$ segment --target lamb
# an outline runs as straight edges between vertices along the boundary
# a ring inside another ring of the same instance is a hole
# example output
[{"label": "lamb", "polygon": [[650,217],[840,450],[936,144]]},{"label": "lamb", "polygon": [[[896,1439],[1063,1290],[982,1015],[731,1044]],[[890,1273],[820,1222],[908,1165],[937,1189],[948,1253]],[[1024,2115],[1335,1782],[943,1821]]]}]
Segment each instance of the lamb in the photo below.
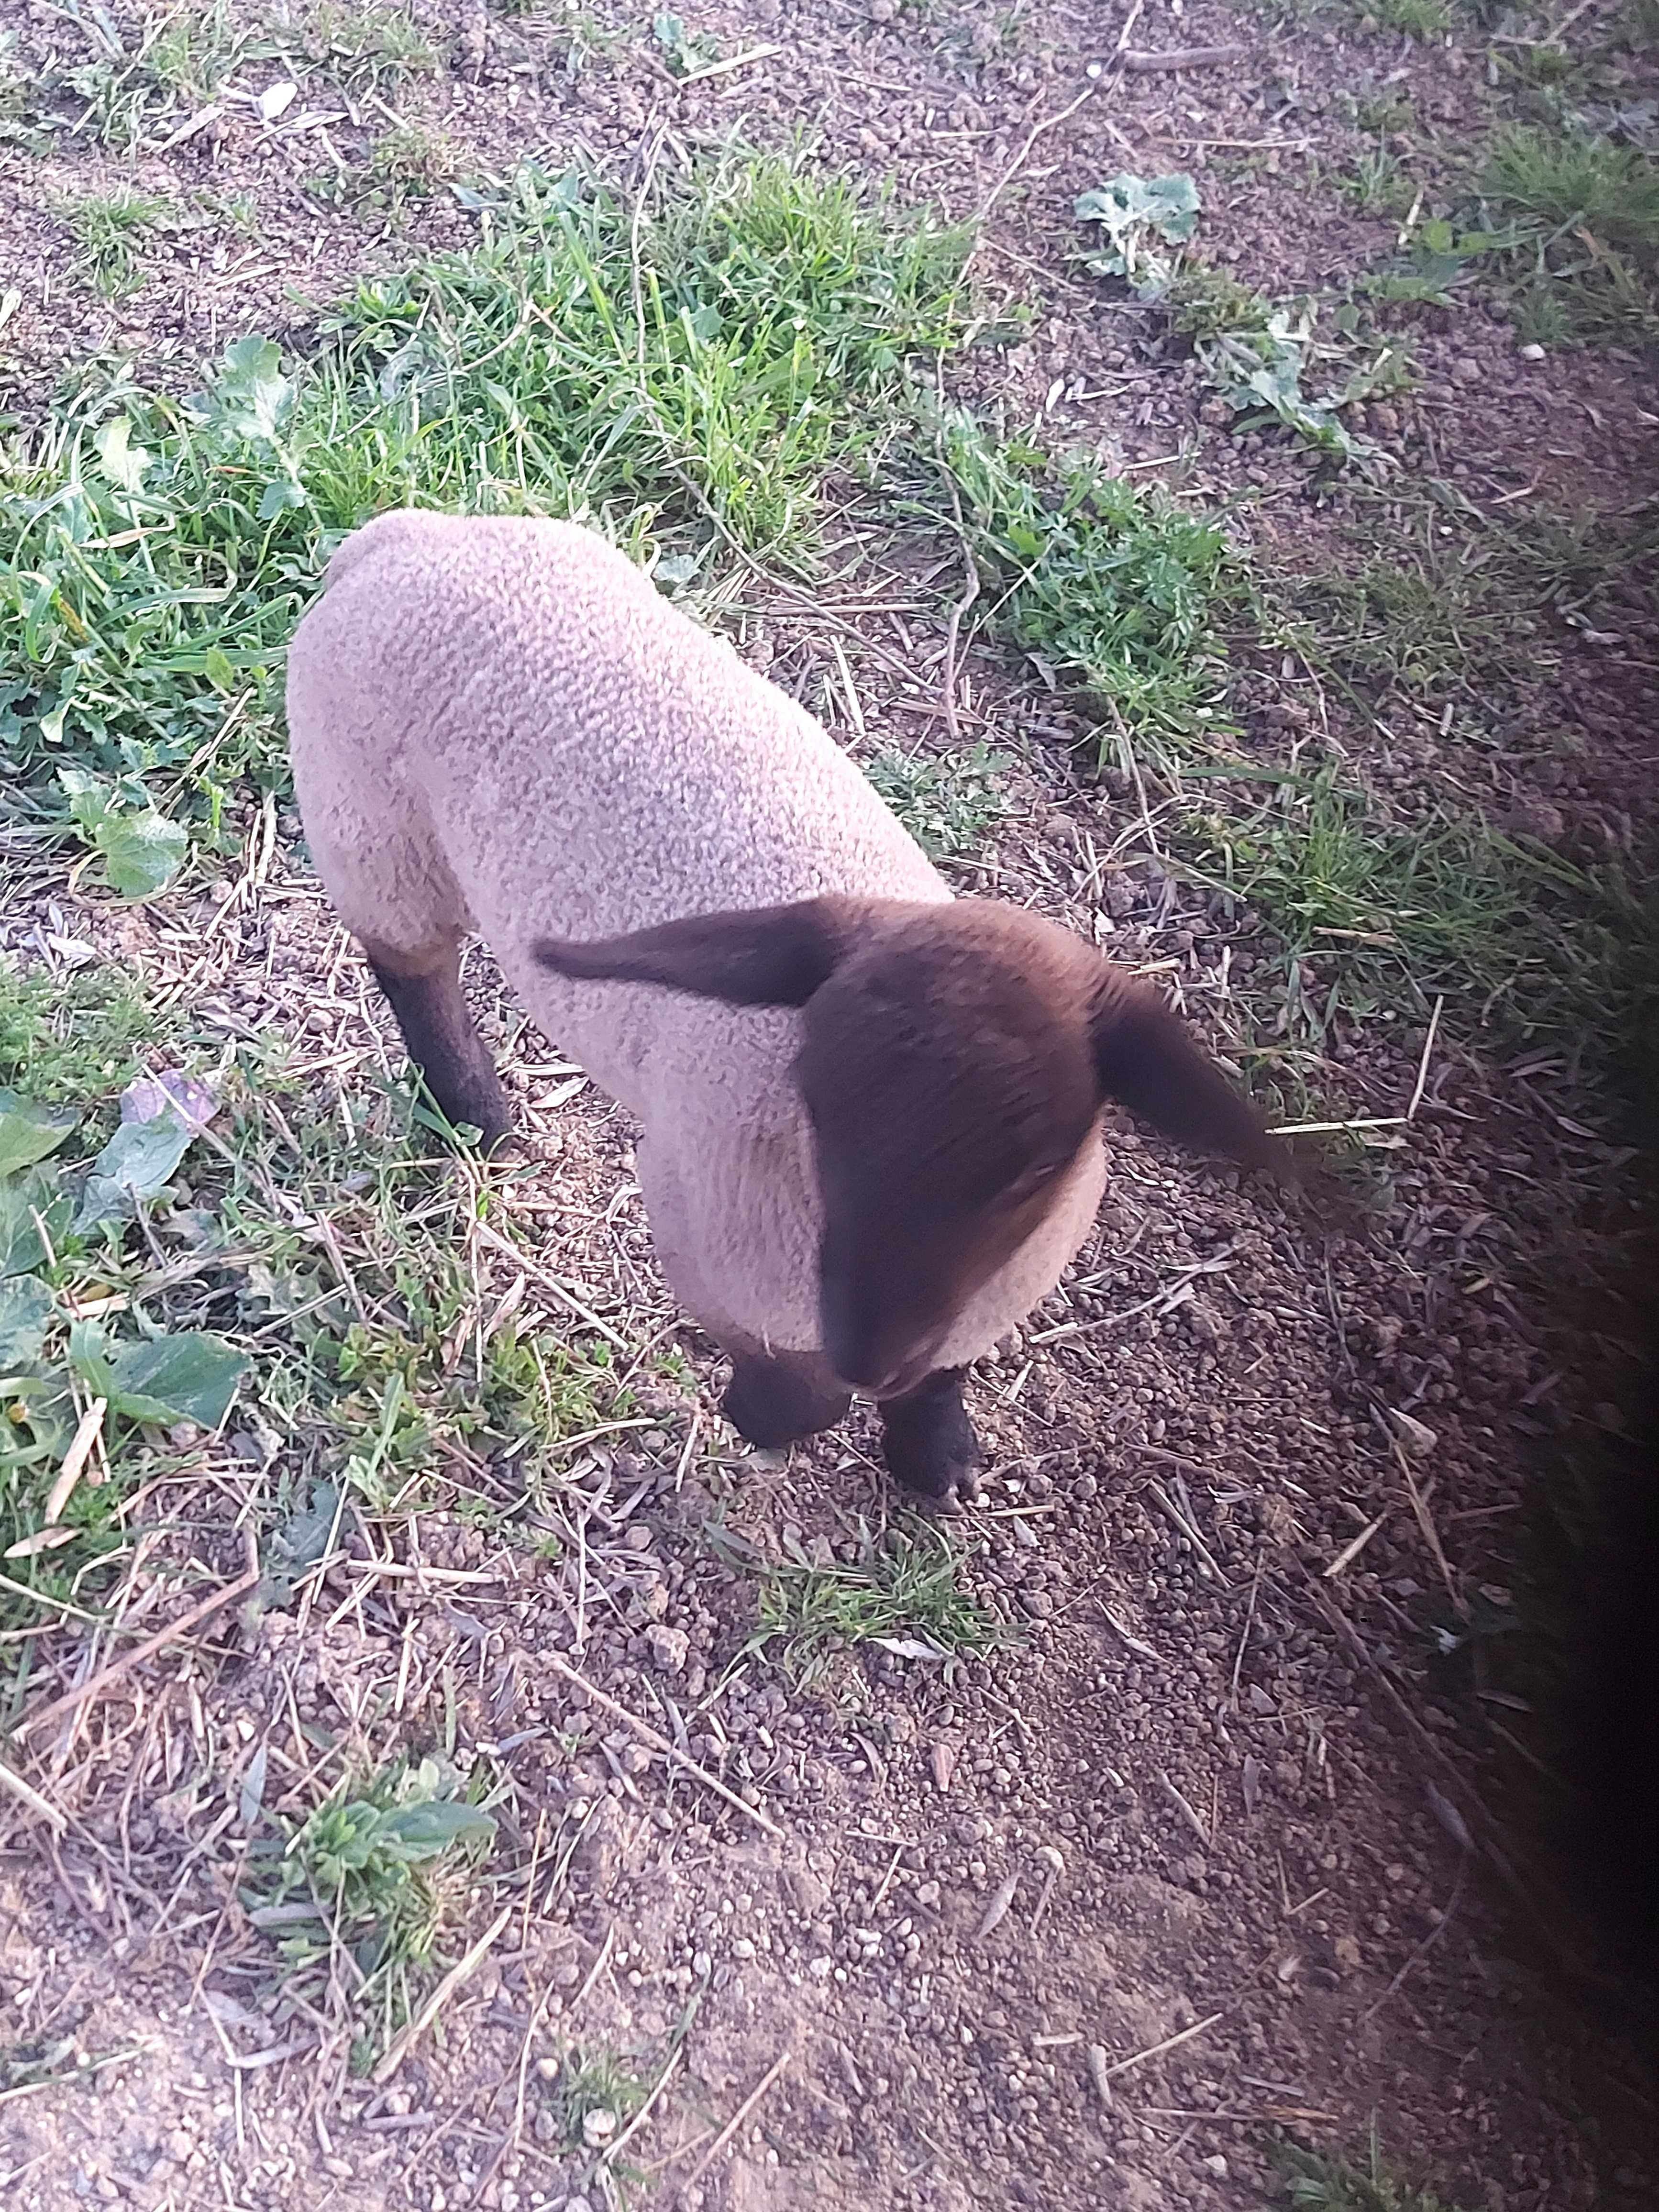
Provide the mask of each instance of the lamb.
[{"label": "lamb", "polygon": [[723,1413],[754,1444],[778,1448],[834,1425],[858,1392],[878,1401],[888,1469],[905,1486],[944,1503],[971,1486],[981,1453],[962,1400],[962,1373],[1054,1287],[1091,1226],[1106,1177],[1103,1111],[1113,1099],[1179,1142],[1282,1173],[1289,1154],[1153,993],[1060,926],[1002,902],[958,898],[819,723],[659,595],[647,576],[593,532],[564,522],[386,513],[343,542],[292,642],[287,689],[292,764],[310,853],[338,914],[363,945],[410,1055],[442,1111],[494,1146],[508,1133],[507,1103],[459,988],[463,939],[480,934],[538,1024],[644,1127],[636,1168],[664,1276],[678,1298],[731,1358]]}]

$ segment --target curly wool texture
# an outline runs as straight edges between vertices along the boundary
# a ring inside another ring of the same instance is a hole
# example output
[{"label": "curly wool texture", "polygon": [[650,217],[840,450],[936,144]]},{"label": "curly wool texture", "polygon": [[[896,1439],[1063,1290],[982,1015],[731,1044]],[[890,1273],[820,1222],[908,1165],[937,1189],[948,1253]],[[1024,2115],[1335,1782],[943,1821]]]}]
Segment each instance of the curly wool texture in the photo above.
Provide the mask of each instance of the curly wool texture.
[{"label": "curly wool texture", "polygon": [[[481,934],[535,1022],[644,1126],[637,1170],[661,1267],[675,1297],[717,1338],[744,1337],[781,1351],[821,1349],[817,1273],[821,1216],[811,1126],[791,1073],[802,1019],[796,1012],[741,1010],[636,983],[575,981],[549,974],[531,953],[538,939],[604,939],[704,912],[763,907],[825,895],[948,903],[952,895],[923,854],[817,721],[663,599],[643,573],[592,532],[560,521],[460,519],[404,510],[380,516],[343,544],[289,652],[288,708],[294,775],[313,860],[340,916],[378,961],[415,972],[460,933]],[[1092,1133],[1035,1235],[957,1316],[938,1359],[953,1367],[981,1355],[1051,1289],[1091,1224],[1105,1175],[1099,1138]]]}]

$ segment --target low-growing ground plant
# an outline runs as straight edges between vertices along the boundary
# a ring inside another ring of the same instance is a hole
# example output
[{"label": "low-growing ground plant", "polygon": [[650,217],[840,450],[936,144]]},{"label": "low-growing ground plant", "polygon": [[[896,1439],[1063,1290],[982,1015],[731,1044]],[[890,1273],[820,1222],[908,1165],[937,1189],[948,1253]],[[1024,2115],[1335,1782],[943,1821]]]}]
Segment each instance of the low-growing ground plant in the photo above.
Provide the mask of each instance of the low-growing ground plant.
[{"label": "low-growing ground plant", "polygon": [[405,76],[432,75],[439,66],[439,57],[428,39],[407,9],[375,0],[319,0],[311,9],[304,28],[307,47],[344,93],[385,92]]},{"label": "low-growing ground plant", "polygon": [[1363,18],[1386,29],[1401,32],[1424,43],[1443,38],[1452,27],[1452,12],[1446,0],[1356,0]]},{"label": "low-growing ground plant", "polygon": [[763,1565],[758,1599],[758,1622],[749,1648],[775,1652],[786,1673],[802,1681],[819,1678],[836,1654],[866,1642],[907,1656],[949,1660],[991,1650],[1008,1636],[1005,1626],[961,1588],[959,1561],[945,1540],[936,1534],[898,1529],[873,1530],[860,1520],[842,1550],[851,1556],[814,1557],[795,1542]]},{"label": "low-growing ground plant", "polygon": [[[1075,203],[1079,218],[1104,225],[1109,246],[1085,264],[1097,274],[1125,278],[1142,299],[1167,304],[1175,329],[1188,337],[1209,381],[1236,411],[1240,430],[1276,422],[1334,459],[1376,471],[1383,456],[1343,419],[1344,410],[1372,396],[1401,389],[1412,380],[1408,347],[1369,329],[1351,299],[1272,301],[1198,261],[1187,249],[1198,222],[1199,198],[1189,177],[1172,176],[1150,180],[1123,175]],[[1324,390],[1311,387],[1316,372]]]},{"label": "low-growing ground plant", "polygon": [[979,740],[972,746],[947,757],[885,748],[862,764],[872,783],[915,838],[933,859],[945,861],[974,854],[999,823],[1016,810],[1001,781],[1013,760]]},{"label": "low-growing ground plant", "polygon": [[945,418],[936,431],[939,467],[982,574],[985,616],[1027,654],[1050,681],[1087,693],[1127,722],[1175,742],[1202,731],[1219,710],[1225,663],[1216,622],[1231,574],[1231,556],[1221,528],[1086,464],[1054,463],[1041,447],[1019,441],[997,442],[974,417],[960,412]]},{"label": "low-growing ground plant", "polygon": [[574,2048],[563,2056],[549,2100],[569,2148],[597,2150],[610,2143],[641,2106],[647,2094],[646,2086],[614,2053],[598,2047]]},{"label": "low-growing ground plant", "polygon": [[468,1796],[465,1778],[438,1759],[429,1757],[340,1783],[300,1822],[260,1814],[266,1777],[263,1765],[243,1779],[241,1810],[254,1834],[246,1858],[242,1901],[252,1926],[266,1932],[282,1964],[272,2027],[289,2019],[345,2017],[355,2024],[354,2062],[364,2071],[412,2016],[419,1992],[432,1978],[447,1927],[459,1918],[479,1859],[495,1840],[496,1823],[486,1809]]},{"label": "low-growing ground plant", "polygon": [[107,9],[61,10],[71,41],[77,33],[85,41],[77,58],[74,46],[27,82],[26,116],[33,133],[94,140],[128,153],[160,143],[181,122],[217,98],[244,66],[280,54],[284,43],[279,29],[256,20],[240,19],[226,0],[181,0],[181,5],[146,14],[137,26],[121,25]]}]

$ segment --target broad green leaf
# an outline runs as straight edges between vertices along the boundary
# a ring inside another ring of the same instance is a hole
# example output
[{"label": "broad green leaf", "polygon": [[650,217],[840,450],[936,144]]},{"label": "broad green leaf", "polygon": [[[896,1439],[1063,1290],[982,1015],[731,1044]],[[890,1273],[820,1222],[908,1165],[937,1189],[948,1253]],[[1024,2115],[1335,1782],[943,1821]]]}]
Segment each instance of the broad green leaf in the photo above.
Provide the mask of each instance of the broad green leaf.
[{"label": "broad green leaf", "polygon": [[153,1340],[125,1344],[108,1363],[109,1399],[112,1410],[142,1421],[191,1420],[210,1431],[217,1426],[228,1407],[239,1380],[250,1364],[247,1357],[218,1337],[204,1332],[185,1332]]},{"label": "broad green leaf", "polygon": [[1097,273],[1124,276],[1155,287],[1167,282],[1171,271],[1168,258],[1147,246],[1149,234],[1171,244],[1185,243],[1195,229],[1200,202],[1193,178],[1182,172],[1149,179],[1122,173],[1076,199],[1074,211],[1080,220],[1098,222],[1106,228],[1110,250],[1090,259],[1087,265]]},{"label": "broad green leaf", "polygon": [[261,498],[258,510],[258,518],[263,521],[271,520],[287,512],[305,508],[308,502],[307,495],[301,485],[290,479],[279,478],[268,484]]},{"label": "broad green leaf", "polygon": [[105,815],[94,830],[94,841],[104,859],[108,881],[119,894],[131,899],[145,899],[159,892],[175,876],[189,847],[187,831],[153,808]]},{"label": "broad green leaf", "polygon": [[[67,714],[80,678],[80,666],[76,665],[64,672],[55,702],[48,708],[43,702],[40,715],[40,726],[44,736],[53,744],[63,741]],[[28,650],[26,634],[25,651]]]},{"label": "broad green leaf", "polygon": [[669,554],[659,558],[653,572],[653,579],[660,584],[680,587],[695,578],[702,564],[700,556],[696,554]]},{"label": "broad green leaf", "polygon": [[493,1838],[496,1825],[490,1816],[470,1804],[436,1802],[405,1806],[383,1814],[380,1824],[379,1841],[395,1849],[399,1856],[413,1862],[433,1857],[458,1843]]},{"label": "broad green leaf", "polygon": [[75,1321],[70,1326],[68,1354],[70,1364],[94,1395],[109,1398],[112,1389],[112,1376],[109,1363],[110,1340],[108,1330],[96,1321]]},{"label": "broad green leaf", "polygon": [[73,1217],[76,1233],[84,1237],[104,1225],[122,1223],[131,1218],[135,1211],[134,1195],[128,1187],[109,1176],[90,1173],[81,1188],[79,1207]]},{"label": "broad green leaf", "polygon": [[30,1365],[40,1355],[53,1309],[52,1295],[47,1286],[33,1275],[20,1275],[0,1282],[0,1372]]},{"label": "broad green leaf", "polygon": [[152,456],[144,447],[131,444],[131,423],[125,414],[112,417],[102,425],[93,441],[103,475],[117,488],[130,494],[139,492]]},{"label": "broad green leaf", "polygon": [[0,1090],[0,1176],[8,1176],[42,1159],[61,1145],[79,1122],[79,1114],[47,1109],[10,1090]]},{"label": "broad green leaf", "polygon": [[325,1554],[338,1510],[338,1490],[333,1483],[319,1482],[313,1485],[308,1506],[295,1514],[272,1537],[272,1547],[296,1571],[313,1565]]},{"label": "broad green leaf", "polygon": [[42,1224],[53,1250],[60,1252],[72,1233],[73,1206],[70,1194],[62,1189],[52,1170],[40,1169],[0,1180],[0,1279],[38,1269],[49,1256],[40,1230]]},{"label": "broad green leaf", "polygon": [[293,386],[281,372],[279,349],[271,340],[251,333],[226,348],[210,389],[187,403],[192,414],[243,442],[258,441],[272,445],[279,441],[293,412]]},{"label": "broad green leaf", "polygon": [[85,836],[92,836],[110,810],[110,787],[106,780],[76,766],[68,765],[58,768],[58,781],[70,802],[71,818]]},{"label": "broad green leaf", "polygon": [[193,1131],[170,1104],[163,1112],[144,1121],[122,1123],[94,1162],[83,1191],[76,1227],[83,1231],[106,1222],[130,1218],[137,1201],[151,1199],[165,1188],[192,1140]]}]

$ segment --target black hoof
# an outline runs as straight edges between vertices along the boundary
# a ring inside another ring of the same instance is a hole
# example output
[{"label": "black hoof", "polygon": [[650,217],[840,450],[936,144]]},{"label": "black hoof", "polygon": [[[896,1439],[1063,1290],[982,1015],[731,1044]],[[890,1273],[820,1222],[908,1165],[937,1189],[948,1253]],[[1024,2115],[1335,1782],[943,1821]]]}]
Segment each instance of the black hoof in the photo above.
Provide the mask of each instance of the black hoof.
[{"label": "black hoof", "polygon": [[971,1502],[979,1496],[978,1472],[982,1463],[982,1453],[961,1397],[961,1370],[939,1370],[904,1397],[882,1402],[884,1459],[896,1480],[939,1510],[956,1511],[960,1502]]}]

